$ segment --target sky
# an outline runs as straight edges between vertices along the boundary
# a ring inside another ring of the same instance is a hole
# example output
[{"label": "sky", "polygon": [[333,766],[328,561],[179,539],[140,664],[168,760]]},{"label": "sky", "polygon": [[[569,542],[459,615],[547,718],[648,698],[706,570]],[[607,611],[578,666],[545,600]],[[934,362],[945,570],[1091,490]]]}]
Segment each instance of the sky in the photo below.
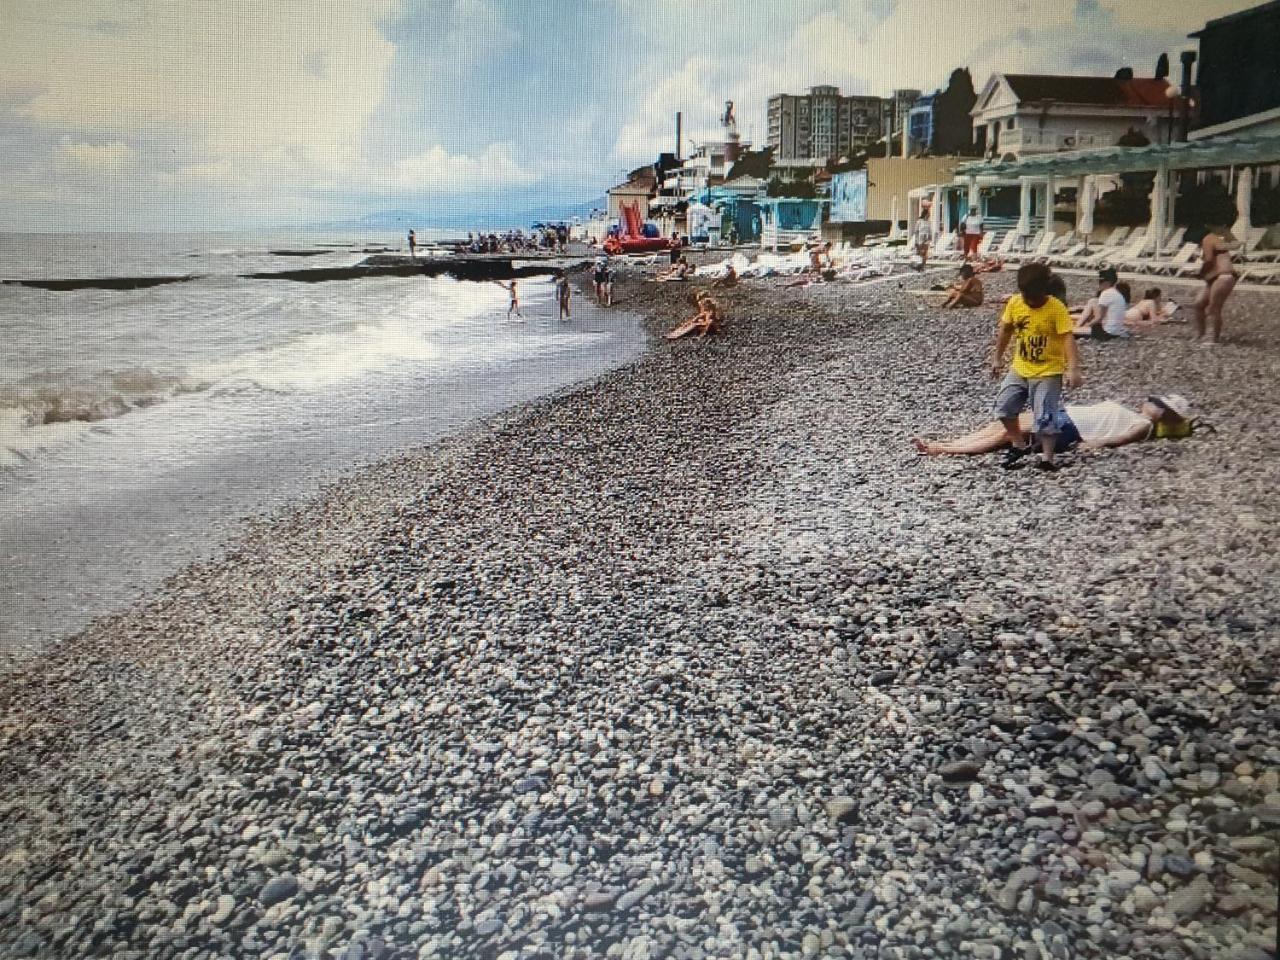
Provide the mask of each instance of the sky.
[{"label": "sky", "polygon": [[725,101],[733,99],[742,135],[762,140],[767,96],[832,83],[847,93],[886,94],[898,87],[935,90],[956,66],[969,66],[978,89],[994,71],[1111,75],[1123,65],[1149,77],[1161,52],[1169,52],[1177,80],[1177,51],[1195,46],[1185,35],[1215,17],[1256,5],[1250,0],[531,0],[0,0],[0,230],[199,230],[318,223],[402,209],[424,226],[469,210],[496,215],[597,198],[625,172],[673,148],[675,111],[683,112],[686,140],[713,136]]}]

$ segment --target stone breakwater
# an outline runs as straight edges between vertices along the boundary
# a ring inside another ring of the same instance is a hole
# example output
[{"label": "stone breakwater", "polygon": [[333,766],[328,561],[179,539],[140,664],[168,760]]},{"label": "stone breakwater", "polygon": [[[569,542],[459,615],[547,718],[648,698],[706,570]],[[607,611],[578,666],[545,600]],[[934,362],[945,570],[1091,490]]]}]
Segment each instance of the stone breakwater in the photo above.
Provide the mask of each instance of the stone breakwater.
[{"label": "stone breakwater", "polygon": [[[51,957],[706,957],[1258,958],[1274,938],[1280,790],[1277,691],[1277,394],[1269,389],[1280,351],[1273,301],[1245,291],[1232,300],[1229,345],[1199,350],[1173,328],[1141,342],[1085,346],[1086,399],[1137,400],[1155,388],[1193,396],[1219,433],[1076,457],[1058,477],[999,471],[992,459],[918,460],[907,438],[962,430],[983,419],[993,390],[984,375],[992,312],[935,313],[890,283],[856,288],[747,286],[721,295],[730,319],[724,337],[661,346],[632,366],[485,424],[468,435],[369,470],[257,529],[222,559],[186,569],[144,606],[94,627],[42,661],[12,665],[0,681],[0,955]],[[623,276],[617,298],[659,331],[689,312],[687,284],[653,285]]]}]

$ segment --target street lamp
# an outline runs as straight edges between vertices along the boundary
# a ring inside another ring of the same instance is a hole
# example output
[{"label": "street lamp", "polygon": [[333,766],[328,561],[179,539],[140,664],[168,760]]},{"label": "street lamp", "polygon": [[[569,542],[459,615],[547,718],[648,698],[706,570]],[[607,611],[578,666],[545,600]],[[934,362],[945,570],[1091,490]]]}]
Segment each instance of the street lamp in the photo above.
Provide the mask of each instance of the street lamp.
[{"label": "street lamp", "polygon": [[1174,108],[1181,96],[1181,88],[1170,83],[1166,89],[1166,97],[1168,101],[1168,107],[1166,127],[1166,144],[1171,145],[1173,141],[1173,128]]}]

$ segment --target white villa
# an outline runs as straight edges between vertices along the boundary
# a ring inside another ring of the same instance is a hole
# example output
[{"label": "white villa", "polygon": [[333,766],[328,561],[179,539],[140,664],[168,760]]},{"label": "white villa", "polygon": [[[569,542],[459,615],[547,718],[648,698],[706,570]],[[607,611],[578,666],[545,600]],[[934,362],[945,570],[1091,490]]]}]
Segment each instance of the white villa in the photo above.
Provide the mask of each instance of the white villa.
[{"label": "white villa", "polygon": [[975,144],[986,157],[1009,160],[1042,153],[1114,146],[1131,128],[1140,131],[1151,144],[1167,143],[1180,122],[1183,104],[1176,87],[1163,79],[1004,74],[996,73],[986,82],[972,111]]}]

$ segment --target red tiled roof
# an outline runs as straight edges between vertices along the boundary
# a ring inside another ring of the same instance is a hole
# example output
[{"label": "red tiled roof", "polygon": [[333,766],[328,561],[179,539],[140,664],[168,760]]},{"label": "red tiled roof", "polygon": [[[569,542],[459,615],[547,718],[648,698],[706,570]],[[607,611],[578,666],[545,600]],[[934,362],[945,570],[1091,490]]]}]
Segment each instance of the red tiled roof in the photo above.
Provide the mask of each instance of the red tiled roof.
[{"label": "red tiled roof", "polygon": [[1004,74],[1005,78],[1021,102],[1036,102],[1051,101],[1068,104],[1153,107],[1166,107],[1171,103],[1166,93],[1170,86],[1165,79],[1137,78],[1130,80],[1120,80],[1110,77]]}]

